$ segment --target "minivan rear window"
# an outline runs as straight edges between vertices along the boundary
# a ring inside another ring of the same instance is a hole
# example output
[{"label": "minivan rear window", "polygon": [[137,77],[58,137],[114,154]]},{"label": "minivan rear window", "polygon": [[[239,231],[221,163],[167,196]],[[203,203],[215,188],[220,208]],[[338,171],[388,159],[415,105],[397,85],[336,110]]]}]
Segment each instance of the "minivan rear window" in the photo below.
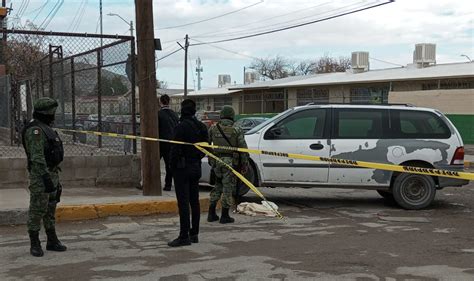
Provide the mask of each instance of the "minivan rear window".
[{"label": "minivan rear window", "polygon": [[350,109],[339,109],[335,111],[335,138],[344,139],[382,139],[384,135],[383,130],[384,126],[386,111],[381,110],[352,108]]},{"label": "minivan rear window", "polygon": [[448,127],[442,119],[434,113],[421,111],[403,110],[391,110],[391,138],[412,138],[435,139],[446,139],[450,137],[451,133]]}]

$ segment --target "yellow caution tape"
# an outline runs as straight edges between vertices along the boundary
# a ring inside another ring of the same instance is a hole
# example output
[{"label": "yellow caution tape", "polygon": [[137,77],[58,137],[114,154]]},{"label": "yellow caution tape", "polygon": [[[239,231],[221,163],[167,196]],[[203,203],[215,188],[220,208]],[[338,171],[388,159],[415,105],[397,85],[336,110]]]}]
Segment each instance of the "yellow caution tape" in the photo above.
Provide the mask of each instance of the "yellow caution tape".
[{"label": "yellow caution tape", "polygon": [[209,157],[213,158],[214,159],[220,163],[225,166],[246,185],[256,194],[263,200],[269,204],[268,205],[272,210],[278,218],[282,219],[284,218],[281,213],[279,213],[275,208],[274,209],[272,204],[268,203],[268,200],[265,197],[252,183],[241,174],[238,172],[231,166],[226,163],[216,156],[200,146],[199,144],[195,144],[194,146]]},{"label": "yellow caution tape", "polygon": [[202,143],[198,144],[194,144],[185,142],[170,140],[161,139],[128,135],[124,135],[115,133],[101,132],[88,131],[74,130],[60,129],[56,129],[56,130],[64,132],[80,133],[87,134],[92,134],[98,136],[103,136],[119,138],[132,139],[152,141],[157,141],[185,145],[192,145],[205,154],[219,162],[228,168],[237,177],[257,195],[264,201],[269,204],[268,205],[271,209],[279,219],[284,219],[283,215],[274,208],[272,204],[270,204],[263,194],[247,179],[240,173],[234,169],[234,168],[223,161],[221,159],[205,149],[201,147]]},{"label": "yellow caution tape", "polygon": [[113,133],[86,131],[77,131],[61,129],[57,129],[60,131],[80,133],[122,138],[163,142],[186,145],[190,145],[214,149],[229,150],[229,151],[249,153],[250,154],[267,155],[279,157],[290,158],[314,161],[320,161],[337,164],[390,171],[425,175],[445,177],[459,179],[474,180],[474,173],[445,170],[431,168],[427,168],[389,164],[353,160],[349,160],[316,156],[300,154],[280,152],[243,148],[224,146],[217,146],[206,143],[196,143],[196,144],[184,142],[146,137],[125,135]]}]

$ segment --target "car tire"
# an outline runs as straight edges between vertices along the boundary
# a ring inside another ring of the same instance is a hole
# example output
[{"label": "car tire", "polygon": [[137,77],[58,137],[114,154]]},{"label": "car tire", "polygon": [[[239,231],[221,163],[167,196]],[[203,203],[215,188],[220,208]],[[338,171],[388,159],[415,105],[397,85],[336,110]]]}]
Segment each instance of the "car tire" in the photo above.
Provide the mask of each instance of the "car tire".
[{"label": "car tire", "polygon": [[[247,180],[248,180],[255,185],[256,181],[256,173],[255,169],[252,164],[250,164],[246,174],[244,175]],[[239,196],[237,197],[241,197],[243,196],[249,192],[250,188],[241,181],[242,180],[236,179],[238,180],[239,188]],[[237,196],[236,191],[237,193],[236,189],[234,192],[234,196]]]},{"label": "car tire", "polygon": [[424,175],[402,173],[395,178],[392,188],[392,192],[395,202],[401,207],[408,210],[419,210],[428,207],[434,200],[436,193],[435,181],[432,177]]},{"label": "car tire", "polygon": [[394,197],[392,193],[388,191],[384,190],[377,190],[378,194],[381,195],[384,199],[392,201],[393,199],[394,201]]}]

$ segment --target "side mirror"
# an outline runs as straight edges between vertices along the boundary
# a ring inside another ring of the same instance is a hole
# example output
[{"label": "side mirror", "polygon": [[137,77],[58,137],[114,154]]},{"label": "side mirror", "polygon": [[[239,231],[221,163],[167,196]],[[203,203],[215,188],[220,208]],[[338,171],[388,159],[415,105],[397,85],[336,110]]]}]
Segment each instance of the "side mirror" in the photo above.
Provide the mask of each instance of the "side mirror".
[{"label": "side mirror", "polygon": [[265,139],[277,139],[282,133],[282,132],[281,128],[277,127],[274,127],[267,131],[266,132],[264,136]]}]

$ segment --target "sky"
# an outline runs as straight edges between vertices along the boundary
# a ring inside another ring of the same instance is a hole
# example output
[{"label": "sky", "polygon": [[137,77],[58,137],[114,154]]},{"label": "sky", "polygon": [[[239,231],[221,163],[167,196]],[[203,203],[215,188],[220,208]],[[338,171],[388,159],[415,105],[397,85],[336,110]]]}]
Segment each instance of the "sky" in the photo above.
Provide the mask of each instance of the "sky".
[{"label": "sky", "polygon": [[[196,59],[200,57],[202,64],[202,89],[217,87],[218,74],[230,74],[233,82],[242,84],[244,67],[248,67],[254,58],[264,58],[280,55],[292,60],[315,59],[324,55],[349,57],[352,51],[369,51],[371,69],[388,68],[411,63],[415,43],[435,43],[437,48],[437,63],[466,62],[465,54],[474,60],[474,6],[467,0],[397,0],[392,3],[356,13],[297,28],[256,37],[221,43],[189,46],[188,74],[188,88],[197,88]],[[153,0],[155,37],[161,39],[163,50],[156,52],[156,60],[179,48],[178,42],[183,44],[186,33],[191,38],[190,43],[207,42],[238,37],[323,18],[364,7],[387,2],[380,0],[239,0]],[[23,25],[28,21],[40,26],[56,5],[60,8],[45,29],[62,32],[99,33],[99,0],[8,0],[7,4],[13,8],[9,24]],[[103,33],[108,34],[130,35],[128,21],[136,22],[134,0],[103,0]],[[184,52],[180,51],[156,63],[158,80],[167,82],[169,88],[184,88]],[[109,12],[119,14],[125,21],[115,16],[108,16]]]}]

